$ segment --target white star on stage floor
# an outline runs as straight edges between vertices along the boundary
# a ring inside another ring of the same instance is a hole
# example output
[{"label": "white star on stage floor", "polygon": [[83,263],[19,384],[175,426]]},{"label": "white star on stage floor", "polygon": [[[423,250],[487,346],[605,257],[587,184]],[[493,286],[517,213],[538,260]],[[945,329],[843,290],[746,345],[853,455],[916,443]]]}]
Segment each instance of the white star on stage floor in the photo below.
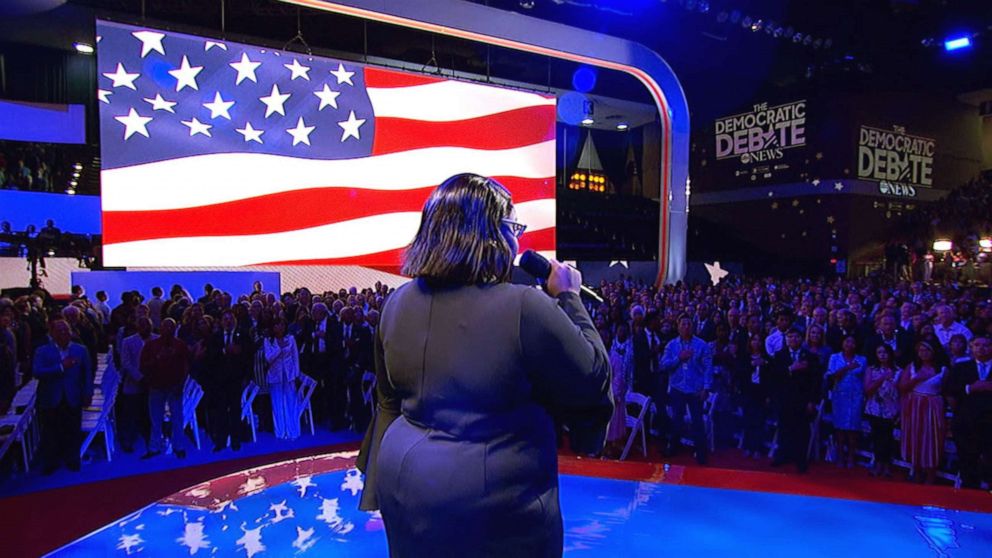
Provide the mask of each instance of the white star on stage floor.
[{"label": "white star on stage floor", "polygon": [[729,271],[725,270],[720,267],[720,262],[718,260],[712,264],[703,263],[710,277],[711,282],[713,286],[717,286],[721,281],[724,278],[729,275]]},{"label": "white star on stage floor", "polygon": [[146,127],[153,118],[140,116],[134,108],[131,108],[127,116],[118,116],[113,119],[125,125],[124,140],[128,140],[133,134],[137,133],[146,137],[150,137]]},{"label": "white star on stage floor", "polygon": [[148,98],[144,98],[145,101],[151,104],[153,110],[163,110],[175,114],[175,110],[173,108],[177,103],[166,100],[158,93],[154,99]]},{"label": "white star on stage floor", "polygon": [[628,269],[629,269],[628,261],[622,260],[614,260],[610,262],[608,267],[612,268],[616,265],[620,265]]},{"label": "white star on stage floor", "polygon": [[109,104],[110,102],[109,96],[113,93],[109,90],[97,89],[97,96],[99,101]]},{"label": "white star on stage floor", "polygon": [[262,144],[261,135],[265,132],[262,130],[257,130],[253,128],[250,122],[247,122],[244,128],[240,129],[236,129],[236,131],[244,136],[244,142],[254,141],[258,143]]},{"label": "white star on stage floor", "polygon": [[215,47],[219,48],[226,51],[227,50],[227,45],[221,42],[213,41],[205,41],[204,50],[208,51]]},{"label": "white star on stage floor", "polygon": [[190,121],[180,121],[189,128],[190,132],[189,133],[190,137],[200,134],[204,135],[208,137],[212,137],[209,129],[213,126],[200,122],[197,118],[193,117]]},{"label": "white star on stage floor", "polygon": [[294,59],[292,64],[284,64],[284,67],[291,71],[291,81],[301,77],[308,81],[310,80],[308,73],[311,68],[306,66],[301,65],[298,60]]},{"label": "white star on stage floor", "polygon": [[266,118],[275,113],[285,116],[283,104],[292,95],[288,93],[284,94],[280,93],[277,84],[273,84],[272,90],[269,96],[259,98],[267,107],[265,115]]},{"label": "white star on stage floor", "polygon": [[136,31],[131,34],[142,43],[141,58],[143,58],[152,51],[158,52],[164,56],[165,52],[162,41],[165,37],[164,33],[148,31]]},{"label": "white star on stage floor", "polygon": [[141,75],[138,73],[128,73],[122,64],[118,62],[116,71],[112,73],[105,73],[102,75],[112,80],[112,88],[125,87],[133,90],[137,90],[133,82]]},{"label": "white star on stage floor", "polygon": [[216,93],[213,101],[209,103],[203,103],[203,106],[211,111],[211,118],[213,119],[221,117],[231,120],[231,117],[229,113],[230,108],[235,104],[235,101],[224,101],[219,92]]},{"label": "white star on stage floor", "polygon": [[350,85],[354,85],[351,79],[355,72],[348,72],[343,65],[339,63],[338,70],[329,72],[337,78],[337,84],[346,83]]},{"label": "white star on stage floor", "polygon": [[196,81],[196,77],[202,70],[203,66],[190,66],[188,57],[184,55],[179,69],[171,70],[168,73],[177,79],[176,92],[180,91],[187,86],[195,90],[199,90]]},{"label": "white star on stage floor", "polygon": [[237,71],[236,85],[240,84],[244,79],[248,79],[256,83],[258,82],[255,73],[256,69],[261,65],[261,62],[254,62],[249,59],[246,53],[242,53],[240,61],[228,64]]},{"label": "white star on stage floor", "polygon": [[364,119],[356,119],[355,111],[350,111],[348,121],[338,122],[338,124],[343,130],[341,141],[343,143],[349,136],[359,140],[361,139],[359,129],[367,121]]},{"label": "white star on stage floor", "polygon": [[318,111],[327,106],[331,106],[336,109],[338,108],[337,99],[341,92],[332,91],[327,84],[324,84],[322,91],[315,91],[314,95],[320,99],[320,104],[318,108]]},{"label": "white star on stage floor", "polygon": [[299,143],[303,143],[310,146],[309,134],[315,129],[315,126],[306,126],[302,117],[299,117],[296,128],[287,129],[286,132],[293,136],[293,147]]}]

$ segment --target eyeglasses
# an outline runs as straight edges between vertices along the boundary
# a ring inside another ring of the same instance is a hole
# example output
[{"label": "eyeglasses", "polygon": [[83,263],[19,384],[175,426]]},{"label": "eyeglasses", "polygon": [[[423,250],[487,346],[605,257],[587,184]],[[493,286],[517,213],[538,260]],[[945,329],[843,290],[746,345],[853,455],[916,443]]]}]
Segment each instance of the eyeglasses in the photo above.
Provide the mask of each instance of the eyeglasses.
[{"label": "eyeglasses", "polygon": [[524,224],[504,218],[500,221],[509,227],[510,232],[516,237],[519,238],[523,235],[527,228],[528,227]]}]

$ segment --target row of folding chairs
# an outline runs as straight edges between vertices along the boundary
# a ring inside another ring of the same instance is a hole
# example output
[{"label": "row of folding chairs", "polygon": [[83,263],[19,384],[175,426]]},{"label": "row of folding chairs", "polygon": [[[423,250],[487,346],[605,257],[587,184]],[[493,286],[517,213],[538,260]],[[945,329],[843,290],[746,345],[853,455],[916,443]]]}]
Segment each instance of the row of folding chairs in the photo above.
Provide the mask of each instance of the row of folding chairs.
[{"label": "row of folding chairs", "polygon": [[0,461],[4,458],[15,442],[21,446],[21,456],[24,470],[29,471],[31,461],[40,438],[40,431],[37,419],[37,411],[35,406],[38,383],[38,379],[33,379],[18,390],[14,397],[7,414],[0,418]]},{"label": "row of folding chairs", "polygon": [[91,405],[82,411],[82,430],[86,435],[80,449],[80,457],[85,456],[91,445],[99,434],[103,436],[106,457],[109,463],[112,459],[115,443],[115,435],[114,410],[120,383],[120,376],[108,354],[100,354],[98,358],[97,370],[95,371],[94,390]]}]

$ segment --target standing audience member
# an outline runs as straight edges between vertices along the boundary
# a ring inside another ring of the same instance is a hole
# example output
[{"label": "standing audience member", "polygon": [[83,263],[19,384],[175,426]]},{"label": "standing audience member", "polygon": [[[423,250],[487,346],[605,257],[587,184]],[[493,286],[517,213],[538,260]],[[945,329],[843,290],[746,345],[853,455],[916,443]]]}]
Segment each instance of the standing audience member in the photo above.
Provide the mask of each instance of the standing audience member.
[{"label": "standing audience member", "polygon": [[168,405],[170,416],[170,438],[174,454],[181,460],[186,457],[183,427],[183,391],[189,368],[190,356],[186,345],[175,336],[177,326],[175,320],[169,318],[162,321],[160,329],[160,337],[146,341],[141,351],[140,370],[149,388],[148,400],[151,429],[149,447],[142,459],[146,459],[159,455],[163,452],[165,407]]},{"label": "standing audience member", "polygon": [[149,444],[150,427],[149,418],[148,395],[141,369],[141,353],[146,342],[159,337],[152,330],[152,322],[147,316],[136,320],[136,332],[122,340],[120,349],[122,388],[121,392],[119,429],[122,448],[126,453],[133,453],[134,445],[139,433],[144,440],[147,448]]},{"label": "standing audience member", "polygon": [[917,358],[901,372],[898,385],[903,397],[901,413],[901,447],[903,459],[912,464],[915,481],[931,484],[936,480],[936,472],[942,460],[946,432],[944,400],[940,393],[946,371],[938,364],[934,347],[929,341],[919,341],[916,348]]},{"label": "standing audience member", "polygon": [[831,398],[833,422],[839,455],[838,462],[850,469],[854,466],[859,436],[861,432],[862,410],[864,399],[864,376],[867,363],[865,357],[858,354],[857,338],[850,335],[842,340],[842,351],[831,356],[828,365],[826,375],[833,383]]},{"label": "standing audience member", "polygon": [[63,463],[72,471],[79,471],[81,458],[80,454],[82,438],[82,409],[90,405],[94,388],[94,372],[90,364],[90,358],[85,347],[72,341],[72,333],[69,325],[64,319],[55,319],[50,324],[51,342],[38,348],[34,357],[34,376],[39,379],[37,398],[42,430],[42,450],[43,472],[49,476]]},{"label": "standing audience member", "polygon": [[871,435],[874,464],[871,472],[872,476],[884,475],[890,477],[894,443],[893,434],[895,419],[899,412],[899,393],[898,384],[899,368],[895,360],[895,353],[889,344],[882,343],[875,348],[874,360],[875,364],[869,366],[864,378],[864,393],[866,400],[864,413],[868,418],[871,428]]},{"label": "standing audience member", "polygon": [[779,418],[779,448],[771,466],[778,466],[791,461],[796,464],[798,472],[805,473],[808,467],[808,448],[810,436],[810,422],[814,415],[822,378],[821,368],[818,359],[802,346],[802,335],[797,329],[790,329],[785,338],[785,345],[775,356],[773,362],[775,387],[773,391]]},{"label": "standing audience member", "polygon": [[241,395],[247,382],[253,355],[247,333],[238,327],[238,323],[233,310],[223,310],[221,317],[221,330],[215,333],[207,349],[208,367],[203,385],[207,407],[207,415],[214,452],[222,451],[228,444],[229,437],[231,450],[238,451],[244,439],[244,429],[241,419]]},{"label": "standing audience member", "polygon": [[692,433],[697,463],[705,465],[708,459],[708,442],[703,421],[703,406],[713,382],[712,353],[708,344],[700,338],[693,335],[693,321],[687,314],[679,317],[678,326],[679,336],[668,344],[662,358],[662,368],[670,374],[670,400],[675,424],[672,445],[672,452],[679,445],[682,419],[687,409],[691,417]]},{"label": "standing audience member", "polygon": [[741,372],[738,381],[742,397],[743,419],[742,447],[746,456],[758,458],[764,453],[764,438],[765,424],[769,399],[769,387],[772,377],[771,361],[764,350],[765,345],[763,339],[757,335],[751,337],[748,343],[745,365],[738,368]]},{"label": "standing audience member", "polygon": [[612,383],[614,403],[614,411],[607,430],[607,446],[603,452],[612,458],[619,457],[626,438],[626,397],[628,390],[633,387],[635,374],[635,361],[633,341],[629,335],[629,327],[626,323],[622,323],[617,326],[616,337],[612,344],[609,356],[612,373]]},{"label": "standing audience member", "polygon": [[296,381],[300,374],[299,355],[294,337],[286,334],[287,326],[285,318],[279,317],[273,324],[271,334],[263,340],[264,356],[269,365],[267,378],[272,401],[273,420],[275,436],[281,439],[296,439],[300,433],[300,426],[298,406],[301,402],[297,401]]},{"label": "standing audience member", "polygon": [[947,383],[947,392],[955,412],[952,426],[960,458],[962,485],[966,488],[979,488],[982,481],[992,484],[992,339],[988,334],[982,333],[973,338],[971,344],[972,360],[955,365]]}]

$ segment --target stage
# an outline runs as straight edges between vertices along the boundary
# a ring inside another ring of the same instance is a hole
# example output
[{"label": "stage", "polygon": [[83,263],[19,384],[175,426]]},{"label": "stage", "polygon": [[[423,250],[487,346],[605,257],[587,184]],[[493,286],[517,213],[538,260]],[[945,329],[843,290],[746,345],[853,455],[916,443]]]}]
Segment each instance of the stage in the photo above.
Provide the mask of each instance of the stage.
[{"label": "stage", "polygon": [[[562,460],[561,493],[566,556],[642,556],[658,554],[673,556],[849,556],[951,557],[984,556],[992,545],[992,517],[988,494],[870,479],[885,502],[862,500],[872,492],[857,490],[862,483],[845,483],[846,489],[820,477],[633,463],[599,462],[566,457]],[[355,452],[339,452],[246,470],[191,487],[125,517],[52,553],[51,556],[177,556],[385,556],[387,551],[381,516],[356,510],[363,480],[353,466]],[[815,496],[809,494],[845,494],[847,498]]]}]

